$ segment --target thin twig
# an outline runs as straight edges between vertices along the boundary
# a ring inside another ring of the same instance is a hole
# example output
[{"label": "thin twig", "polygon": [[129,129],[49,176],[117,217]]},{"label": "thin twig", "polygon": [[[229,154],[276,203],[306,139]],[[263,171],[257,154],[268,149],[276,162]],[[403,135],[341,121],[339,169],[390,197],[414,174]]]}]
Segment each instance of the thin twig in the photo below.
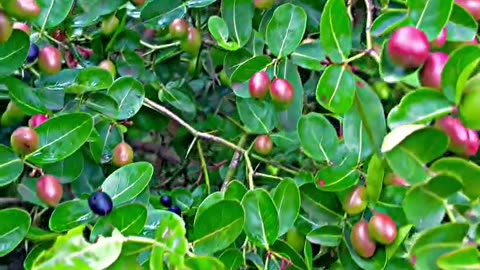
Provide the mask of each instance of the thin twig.
[{"label": "thin twig", "polygon": [[249,185],[249,189],[252,190],[254,189],[254,185],[253,178],[254,172],[250,159],[248,155],[248,152],[244,152],[244,156],[246,164],[247,176],[248,181]]},{"label": "thin twig", "polygon": [[208,169],[203,152],[203,150],[201,146],[201,143],[198,139],[197,141],[197,148],[201,163],[201,167],[202,167],[206,185],[207,189],[207,194],[210,194],[210,182]]}]

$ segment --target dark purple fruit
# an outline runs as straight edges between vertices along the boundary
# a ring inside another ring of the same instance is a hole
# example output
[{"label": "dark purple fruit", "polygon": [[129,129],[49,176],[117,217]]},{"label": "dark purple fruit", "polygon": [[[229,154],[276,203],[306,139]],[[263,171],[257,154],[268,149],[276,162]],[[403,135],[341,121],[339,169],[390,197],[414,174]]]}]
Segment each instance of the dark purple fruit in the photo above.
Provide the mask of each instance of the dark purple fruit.
[{"label": "dark purple fruit", "polygon": [[375,252],[376,248],[376,244],[370,237],[368,229],[368,224],[366,220],[361,220],[356,223],[352,228],[350,238],[353,248],[358,255],[364,258],[369,258],[373,256]]},{"label": "dark purple fruit", "polygon": [[169,27],[169,32],[172,38],[181,40],[187,38],[189,32],[188,30],[189,26],[185,20],[178,18],[176,18],[176,19],[172,21]]},{"label": "dark purple fruit", "polygon": [[171,207],[172,205],[172,199],[171,197],[167,195],[164,195],[160,197],[160,202],[163,206],[167,207]]},{"label": "dark purple fruit", "polygon": [[45,175],[40,177],[36,185],[36,193],[40,200],[49,206],[54,207],[59,203],[61,199],[63,194],[63,190],[62,186],[59,182],[54,176],[49,175]]},{"label": "dark purple fruit", "polygon": [[268,9],[272,8],[275,2],[275,0],[255,0],[254,3],[254,7],[258,9]]},{"label": "dark purple fruit", "polygon": [[270,95],[275,106],[279,109],[284,110],[288,109],[293,101],[294,93],[293,87],[292,86],[287,80],[281,79],[274,79],[271,85],[270,90]]},{"label": "dark purple fruit", "polygon": [[41,49],[40,50],[38,60],[38,65],[40,70],[46,74],[50,75],[57,74],[61,69],[62,64],[61,55],[59,50],[52,46],[47,46]]},{"label": "dark purple fruit", "polygon": [[479,142],[478,134],[474,131],[466,128],[460,120],[451,116],[447,116],[440,119],[436,122],[436,126],[446,134],[449,138],[449,144],[448,149],[452,152],[463,156],[468,157],[476,155],[479,149],[478,140]]},{"label": "dark purple fruit", "polygon": [[120,167],[124,166],[133,162],[133,150],[130,145],[124,142],[123,142],[121,143],[120,143],[114,148],[112,162],[114,166]]},{"label": "dark purple fruit", "polygon": [[434,48],[440,48],[444,46],[447,40],[448,34],[446,26],[445,28],[443,28],[439,35],[438,35],[436,39],[431,42],[431,47]]},{"label": "dark purple fruit", "polygon": [[273,143],[269,136],[267,135],[260,135],[262,136],[258,136],[254,143],[254,145],[253,147],[255,151],[256,152],[261,155],[267,155],[271,153],[273,147]]},{"label": "dark purple fruit", "polygon": [[430,54],[424,64],[419,73],[419,79],[422,86],[434,88],[440,91],[441,89],[441,80],[442,72],[449,58],[448,54],[440,52],[436,52]]},{"label": "dark purple fruit", "polygon": [[397,29],[392,35],[387,45],[387,53],[392,62],[396,65],[408,69],[417,68],[424,64],[429,54],[430,46],[426,35],[421,31],[414,27],[408,26]]},{"label": "dark purple fruit", "polygon": [[24,32],[28,35],[32,34],[31,33],[29,25],[25,23],[15,22],[13,25],[13,29],[15,29],[20,30]]},{"label": "dark purple fruit", "polygon": [[105,216],[109,214],[112,211],[113,207],[113,202],[111,198],[107,193],[99,191],[97,191],[90,196],[88,200],[88,204],[92,212],[100,216]]},{"label": "dark purple fruit", "polygon": [[476,0],[455,0],[455,3],[463,8],[474,18],[478,21],[480,21],[480,1]]},{"label": "dark purple fruit", "polygon": [[171,212],[172,212],[180,216],[181,216],[181,209],[179,207],[172,205],[174,206],[170,206],[168,210]]},{"label": "dark purple fruit", "polygon": [[30,43],[29,51],[27,57],[27,63],[31,63],[35,61],[37,58],[39,54],[39,47],[34,43]]},{"label": "dark purple fruit", "polygon": [[261,71],[253,74],[249,82],[249,92],[252,97],[258,99],[263,100],[266,96],[270,89],[270,79],[267,73],[263,71]]},{"label": "dark purple fruit", "polygon": [[376,213],[378,214],[373,215],[370,220],[368,224],[368,232],[371,238],[379,243],[386,245],[393,243],[397,236],[397,230],[396,225],[392,219],[388,215],[380,213]]},{"label": "dark purple fruit", "polygon": [[190,27],[188,29],[188,33],[187,38],[182,40],[180,45],[183,51],[193,56],[197,56],[199,52],[202,42],[202,38],[200,33],[196,28]]},{"label": "dark purple fruit", "polygon": [[10,141],[12,149],[17,153],[21,155],[26,155],[31,153],[38,149],[39,141],[38,135],[37,135],[36,131],[28,127],[19,127],[12,133]]},{"label": "dark purple fruit", "polygon": [[35,115],[30,118],[28,123],[30,128],[35,128],[39,126],[48,120],[48,116],[44,115]]},{"label": "dark purple fruit", "polygon": [[106,70],[110,72],[115,79],[116,73],[116,68],[114,64],[111,60],[106,59],[99,63],[99,67]]},{"label": "dark purple fruit", "polygon": [[344,199],[343,206],[346,213],[350,215],[356,215],[361,213],[366,209],[368,201],[367,200],[367,195],[366,188],[363,186],[358,186],[347,195]]},{"label": "dark purple fruit", "polygon": [[0,43],[5,43],[10,37],[13,31],[13,28],[11,20],[5,13],[0,10]]},{"label": "dark purple fruit", "polygon": [[101,33],[105,35],[106,36],[108,36],[114,33],[117,28],[119,24],[119,19],[114,15],[112,15],[112,16],[104,18],[104,19],[101,24]]},{"label": "dark purple fruit", "polygon": [[40,8],[35,0],[3,0],[2,4],[5,11],[9,16],[14,17],[18,20],[34,20],[39,16],[40,12]]}]

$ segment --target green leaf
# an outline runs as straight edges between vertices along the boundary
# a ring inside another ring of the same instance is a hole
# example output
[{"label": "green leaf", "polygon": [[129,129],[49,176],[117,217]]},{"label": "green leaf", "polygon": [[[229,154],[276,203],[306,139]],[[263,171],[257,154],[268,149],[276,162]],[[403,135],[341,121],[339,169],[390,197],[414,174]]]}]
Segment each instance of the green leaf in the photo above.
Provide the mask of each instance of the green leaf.
[{"label": "green leaf", "polygon": [[0,187],[7,185],[16,180],[21,174],[24,168],[22,161],[11,149],[3,145],[0,145]]},{"label": "green leaf", "polygon": [[342,229],[335,225],[325,225],[314,230],[308,233],[306,237],[309,242],[315,244],[323,246],[334,247],[339,246],[342,240]]},{"label": "green leaf", "polygon": [[342,114],[348,111],[352,106],[354,98],[356,86],[353,74],[344,66],[330,65],[323,73],[318,83],[316,91],[316,101],[325,108],[337,114]]},{"label": "green leaf", "polygon": [[31,178],[27,177],[23,177],[21,183],[17,185],[17,191],[23,201],[27,202],[46,208],[48,207],[44,202],[40,201],[36,193],[36,185],[39,179]]},{"label": "green leaf", "polygon": [[271,59],[267,56],[259,56],[253,57],[241,63],[239,63],[237,68],[233,71],[230,78],[232,83],[239,82],[241,83],[249,81],[253,74],[264,69],[268,65],[271,63]]},{"label": "green leaf", "polygon": [[224,270],[225,268],[223,263],[218,259],[213,257],[203,256],[194,256],[196,257],[191,257],[185,260],[185,265],[189,267],[189,269],[194,270],[201,270],[205,269],[214,270]]},{"label": "green leaf", "polygon": [[388,56],[387,49],[387,41],[384,41],[382,48],[380,59],[379,72],[381,77],[385,82],[389,83],[393,83],[398,82],[402,80],[411,75],[415,73],[416,69],[405,69],[401,67],[394,64]]},{"label": "green leaf", "polygon": [[239,46],[239,47],[243,47],[249,40],[252,32],[252,20],[254,15],[253,2],[249,0],[222,0],[221,10],[222,16],[228,26],[229,32],[233,39]]},{"label": "green leaf", "polygon": [[224,195],[224,199],[227,200],[236,200],[240,202],[247,191],[245,185],[237,180],[234,180],[228,184],[227,188]]},{"label": "green leaf", "polygon": [[237,97],[236,99],[237,111],[243,123],[250,133],[255,134],[267,134],[271,132],[275,126],[275,120],[273,106],[270,102],[264,101],[260,101],[252,99],[248,99]]},{"label": "green leaf", "polygon": [[141,204],[127,204],[129,205],[124,205],[113,210],[108,216],[102,217],[97,221],[91,232],[90,237],[93,241],[100,236],[110,236],[115,228],[116,229],[125,236],[137,235],[141,233],[146,223],[147,219],[147,210],[145,206]]},{"label": "green leaf", "polygon": [[318,190],[312,182],[311,184],[306,184],[300,187],[301,199],[301,206],[303,210],[307,213],[309,219],[316,224],[331,223],[340,222],[343,218],[342,212],[342,208],[335,194],[331,192],[326,192]]},{"label": "green leaf", "polygon": [[351,155],[347,155],[339,164],[331,165],[325,167],[318,171],[315,177],[316,181],[317,188],[323,191],[334,192],[342,191],[347,189],[351,187],[357,183],[359,178],[360,174],[357,169],[357,160],[356,156]]},{"label": "green leaf", "polygon": [[111,13],[116,10],[123,4],[125,3],[125,0],[114,0],[106,1],[106,2],[102,0],[78,0],[78,3],[81,7],[86,13],[91,13],[95,16],[100,16],[105,15]]},{"label": "green leaf", "polygon": [[290,82],[294,90],[294,95],[293,100],[289,108],[285,110],[280,111],[276,110],[276,113],[278,121],[277,128],[287,131],[296,131],[298,121],[302,115],[303,110],[304,98],[304,91],[301,79],[299,74],[298,69],[292,62],[287,60],[282,62],[278,66],[278,72],[277,76],[286,80]]},{"label": "green leaf", "polygon": [[199,8],[206,7],[216,2],[216,0],[188,0],[187,3],[186,3],[189,8]]},{"label": "green leaf", "polygon": [[465,247],[461,249],[445,254],[439,257],[437,261],[437,266],[442,269],[459,269],[457,270],[466,269],[472,269],[477,268],[480,264],[480,254],[475,247],[471,246],[472,247]]},{"label": "green leaf", "polygon": [[397,235],[393,243],[387,246],[386,249],[387,260],[390,260],[398,249],[403,245],[405,239],[408,237],[411,230],[413,226],[409,224],[402,227],[398,228]]},{"label": "green leaf", "polygon": [[30,241],[37,242],[41,242],[54,240],[61,234],[53,232],[52,232],[38,228],[38,227],[31,226],[25,238]]},{"label": "green leaf", "polygon": [[240,269],[241,266],[245,264],[245,260],[242,253],[237,249],[236,248],[232,248],[224,251],[219,257],[219,258],[223,263],[225,267],[225,270],[235,270]]},{"label": "green leaf", "polygon": [[272,245],[271,249],[276,253],[286,255],[287,258],[292,262],[294,269],[301,270],[306,269],[305,261],[303,259],[288,243],[284,241],[279,239]]},{"label": "green leaf", "polygon": [[63,160],[56,163],[47,164],[43,166],[44,173],[55,176],[59,181],[61,183],[68,183],[72,182],[78,178],[79,178],[82,173],[84,166],[84,157],[82,151],[78,150],[70,156]]},{"label": "green leaf", "polygon": [[45,164],[54,163],[64,159],[76,152],[88,139],[93,129],[93,120],[91,116],[84,113],[73,113],[67,114],[59,115],[49,119],[49,120],[35,129],[39,137],[39,148],[35,151],[27,155],[26,154],[26,159],[35,164]]},{"label": "green leaf", "polygon": [[[402,204],[405,214],[408,220],[415,226],[417,230],[423,230],[431,228],[439,225],[443,218],[445,214],[444,204],[442,199],[422,186],[416,186],[408,191]],[[428,205],[428,208],[423,206]]]},{"label": "green leaf", "polygon": [[314,113],[310,113],[301,117],[298,123],[298,137],[305,153],[306,154],[313,159],[319,161],[325,161],[330,162],[334,157],[339,147],[339,143],[336,131],[330,122],[322,114]]},{"label": "green leaf", "polygon": [[369,202],[376,204],[375,203],[379,200],[382,190],[384,180],[385,168],[385,164],[384,160],[379,158],[377,155],[373,155],[368,164],[368,168],[366,178],[366,183],[367,183],[366,187],[367,195]]},{"label": "green leaf", "polygon": [[76,200],[67,201],[60,204],[55,208],[50,218],[49,223],[49,227],[52,231],[57,232],[62,232],[67,231],[76,227],[80,225],[88,223],[94,216],[89,207],[87,200],[83,200],[75,199]]},{"label": "green leaf", "polygon": [[119,107],[118,114],[116,118],[121,120],[133,117],[141,109],[145,95],[145,92],[141,83],[133,78],[129,77],[123,77],[118,79],[112,84],[108,90],[107,94],[115,99]]},{"label": "green leaf", "polygon": [[446,157],[436,161],[432,164],[430,168],[433,172],[438,173],[445,173],[453,176],[462,181],[464,187],[463,192],[466,195],[471,199],[477,199],[480,195],[480,183],[477,179],[477,177],[480,173],[480,167],[473,162],[465,160],[460,158],[454,157]]},{"label": "green leaf", "polygon": [[111,86],[113,82],[113,78],[111,73],[104,69],[97,67],[89,67],[81,70],[80,71],[72,84],[65,88],[65,93],[79,94],[92,91],[96,91],[106,89]]},{"label": "green leaf", "polygon": [[243,208],[238,201],[224,200],[225,201],[220,201],[212,205],[202,212],[195,218],[194,229],[194,233],[195,237],[193,243],[196,254],[213,254],[218,251],[225,249],[233,243],[243,230],[245,220]]},{"label": "green leaf", "polygon": [[[132,51],[124,50],[126,51],[122,51],[122,57],[116,61],[117,71],[119,76],[128,76],[138,78],[144,75],[145,71],[144,61],[136,52]],[[170,18],[172,20],[176,18]],[[154,3],[153,1],[149,3]]]},{"label": "green leaf", "polygon": [[386,160],[394,172],[411,184],[423,182],[428,179],[428,174],[426,168],[426,164],[441,156],[447,149],[449,140],[446,134],[439,130],[430,127],[418,130],[409,136],[391,150],[385,153]]},{"label": "green leaf", "polygon": [[428,182],[423,185],[425,189],[429,191],[439,197],[446,200],[452,195],[461,190],[463,186],[461,180],[457,177],[453,175],[444,173],[439,173],[432,177]]},{"label": "green leaf", "polygon": [[164,28],[168,26],[175,18],[182,18],[185,14],[187,10],[185,5],[179,0],[161,1],[163,0],[155,0],[147,3],[142,9],[140,16],[146,26],[156,28]]},{"label": "green leaf", "polygon": [[352,24],[348,14],[344,0],[328,0],[323,10],[320,25],[320,40],[323,48],[332,61],[339,63],[346,59],[350,53],[352,48]]},{"label": "green leaf", "polygon": [[176,82],[170,82],[162,90],[158,92],[158,96],[161,101],[167,102],[174,107],[184,112],[195,114],[196,110],[195,104],[191,97],[189,96],[183,91],[184,85]]},{"label": "green leaf", "polygon": [[450,17],[450,19],[446,26],[448,34],[447,36],[447,40],[452,42],[471,41],[476,36],[478,27],[478,23],[466,10],[461,7],[457,5],[453,5],[453,8]]},{"label": "green leaf", "polygon": [[114,206],[120,205],[135,198],[143,191],[150,181],[153,174],[153,166],[147,162],[137,162],[129,164],[118,169],[108,176],[103,183],[101,187],[104,192],[111,196]]},{"label": "green leaf", "polygon": [[23,65],[27,57],[30,45],[29,38],[26,33],[21,30],[14,29],[9,39],[5,42],[0,45],[0,78],[9,75],[19,68]]},{"label": "green leaf", "polygon": [[0,218],[2,221],[0,224],[0,257],[2,257],[14,250],[23,240],[27,234],[30,227],[31,219],[29,214],[25,211],[21,209],[13,208],[6,209],[0,210]]},{"label": "green leaf", "polygon": [[412,24],[408,16],[408,11],[403,9],[393,9],[391,10],[387,10],[378,16],[374,21],[371,28],[371,32],[372,36],[377,37],[389,34],[400,27],[405,26]]},{"label": "green leaf", "polygon": [[112,264],[120,255],[124,238],[116,229],[111,237],[106,238],[100,237],[96,243],[92,244],[85,241],[83,234],[84,227],[80,226],[70,231],[65,236],[59,236],[52,247],[48,250],[43,252],[38,256],[33,265],[32,270],[55,269],[103,269]]},{"label": "green leaf", "polygon": [[194,224],[197,222],[197,219],[200,215],[202,213],[208,209],[211,206],[223,200],[224,200],[224,193],[223,193],[219,191],[212,193],[205,198],[200,204],[198,207],[195,215]]},{"label": "green leaf", "polygon": [[263,189],[257,189],[253,190],[249,190],[245,195],[241,202],[245,212],[245,232],[248,238],[253,244],[267,248],[277,240],[279,229],[279,224],[278,213],[274,203],[268,192]]},{"label": "green leaf", "polygon": [[393,129],[401,125],[422,123],[425,124],[435,119],[446,115],[452,112],[454,106],[445,97],[442,93],[429,89],[421,89],[407,93],[401,100],[400,103],[391,110],[388,115],[387,121],[390,128]]},{"label": "green leaf", "polygon": [[480,62],[480,47],[476,46],[463,46],[450,54],[449,59],[445,65],[442,74],[442,91],[449,101],[453,102],[458,105],[461,99],[464,86],[467,80],[470,76],[479,62]]},{"label": "green leaf", "polygon": [[47,28],[51,28],[56,26],[63,22],[69,13],[72,7],[74,0],[38,0],[37,3],[40,9],[40,14],[37,18],[35,22],[38,26],[42,27],[42,29]]},{"label": "green leaf", "polygon": [[31,249],[23,263],[23,265],[24,269],[29,270],[31,270],[34,262],[39,255],[50,247],[50,245],[45,243],[36,246],[32,249]]},{"label": "green leaf", "polygon": [[323,70],[324,66],[320,63],[325,59],[325,53],[318,41],[308,44],[304,44],[298,47],[291,55],[291,59],[294,64],[306,69],[317,71]]},{"label": "green leaf", "polygon": [[225,21],[221,18],[217,16],[211,16],[208,21],[208,28],[213,38],[217,41],[219,46],[226,50],[231,51],[235,51],[239,49],[240,47],[237,43],[233,42],[229,42],[229,32],[228,27]]},{"label": "green leaf", "polygon": [[294,224],[298,216],[300,208],[301,202],[300,193],[298,187],[292,179],[283,179],[280,183],[275,189],[272,195],[274,202],[278,212],[279,224],[279,231],[278,235],[279,237],[285,234]]},{"label": "green leaf", "polygon": [[90,144],[90,151],[94,160],[98,163],[105,163],[110,162],[113,156],[113,150],[117,144],[122,143],[122,135],[117,127],[113,126],[113,123],[109,120],[105,119],[97,122],[95,128],[99,136],[93,140]]},{"label": "green leaf", "polygon": [[265,36],[265,40],[272,54],[280,58],[290,55],[297,48],[301,41],[305,32],[307,20],[307,15],[301,7],[288,3],[286,3],[276,8],[270,21],[267,26]]},{"label": "green leaf", "polygon": [[454,1],[452,0],[407,0],[407,4],[409,11],[409,16],[416,28],[424,32],[428,39],[430,41],[434,40],[439,34],[448,21],[452,10]]},{"label": "green leaf", "polygon": [[11,99],[20,110],[25,114],[29,115],[42,114],[46,114],[47,110],[42,102],[37,95],[38,91],[32,88],[20,80],[12,77],[8,77],[0,80],[0,88],[3,88],[2,84],[8,91],[9,95]]}]

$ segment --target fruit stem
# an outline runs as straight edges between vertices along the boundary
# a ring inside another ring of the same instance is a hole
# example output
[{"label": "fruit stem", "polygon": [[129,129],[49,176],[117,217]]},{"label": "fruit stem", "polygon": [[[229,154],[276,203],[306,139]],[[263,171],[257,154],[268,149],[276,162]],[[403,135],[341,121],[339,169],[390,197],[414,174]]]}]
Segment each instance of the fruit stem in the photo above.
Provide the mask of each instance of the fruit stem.
[{"label": "fruit stem", "polygon": [[[226,174],[223,185],[222,190],[226,189],[226,188],[228,184],[232,179],[235,173],[236,169],[237,168],[241,158],[241,153],[242,152],[236,151],[233,156],[229,166],[229,169]],[[241,148],[243,148],[245,144],[248,137],[248,135],[247,134],[243,134],[240,139],[237,145]]]},{"label": "fruit stem", "polygon": [[254,172],[251,161],[248,155],[248,151],[246,152],[244,152],[244,156],[246,164],[247,176],[249,177],[247,177],[249,185],[249,189],[252,190],[254,189],[254,185],[253,178]]},{"label": "fruit stem", "polygon": [[207,189],[207,194],[210,194],[210,182],[208,169],[203,152],[203,150],[201,146],[201,143],[198,139],[197,141],[197,147],[200,159],[205,181]]},{"label": "fruit stem", "polygon": [[371,28],[373,20],[373,14],[374,6],[372,2],[372,0],[365,0],[366,12],[366,36],[367,50],[371,50],[373,47],[373,45],[371,33]]},{"label": "fruit stem", "polygon": [[141,44],[142,45],[152,50],[153,51],[167,48],[177,46],[181,43],[179,42],[175,42],[166,44],[158,45],[153,45],[141,40],[140,42]]},{"label": "fruit stem", "polygon": [[255,172],[257,173],[254,173],[254,176],[257,177],[262,177],[272,179],[279,180],[283,180],[283,178],[281,177],[271,175],[262,173]]}]

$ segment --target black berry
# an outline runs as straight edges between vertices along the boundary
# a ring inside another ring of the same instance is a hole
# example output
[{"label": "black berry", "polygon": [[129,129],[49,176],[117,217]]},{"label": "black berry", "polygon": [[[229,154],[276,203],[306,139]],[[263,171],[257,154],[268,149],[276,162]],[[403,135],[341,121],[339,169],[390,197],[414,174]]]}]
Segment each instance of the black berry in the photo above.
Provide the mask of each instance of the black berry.
[{"label": "black berry", "polygon": [[101,216],[105,216],[109,214],[112,210],[113,208],[113,204],[112,200],[109,195],[103,192],[98,191],[91,195],[88,201],[89,206],[93,213],[94,213]]},{"label": "black berry", "polygon": [[30,45],[28,54],[27,59],[27,63],[31,63],[37,59],[39,52],[39,48],[35,43],[31,43]]},{"label": "black berry", "polygon": [[179,207],[175,206],[170,206],[168,210],[172,212],[177,214],[177,215],[181,216],[181,209]]},{"label": "black berry", "polygon": [[171,207],[172,205],[172,201],[171,197],[167,195],[164,195],[160,197],[160,202],[163,206],[167,207]]}]

